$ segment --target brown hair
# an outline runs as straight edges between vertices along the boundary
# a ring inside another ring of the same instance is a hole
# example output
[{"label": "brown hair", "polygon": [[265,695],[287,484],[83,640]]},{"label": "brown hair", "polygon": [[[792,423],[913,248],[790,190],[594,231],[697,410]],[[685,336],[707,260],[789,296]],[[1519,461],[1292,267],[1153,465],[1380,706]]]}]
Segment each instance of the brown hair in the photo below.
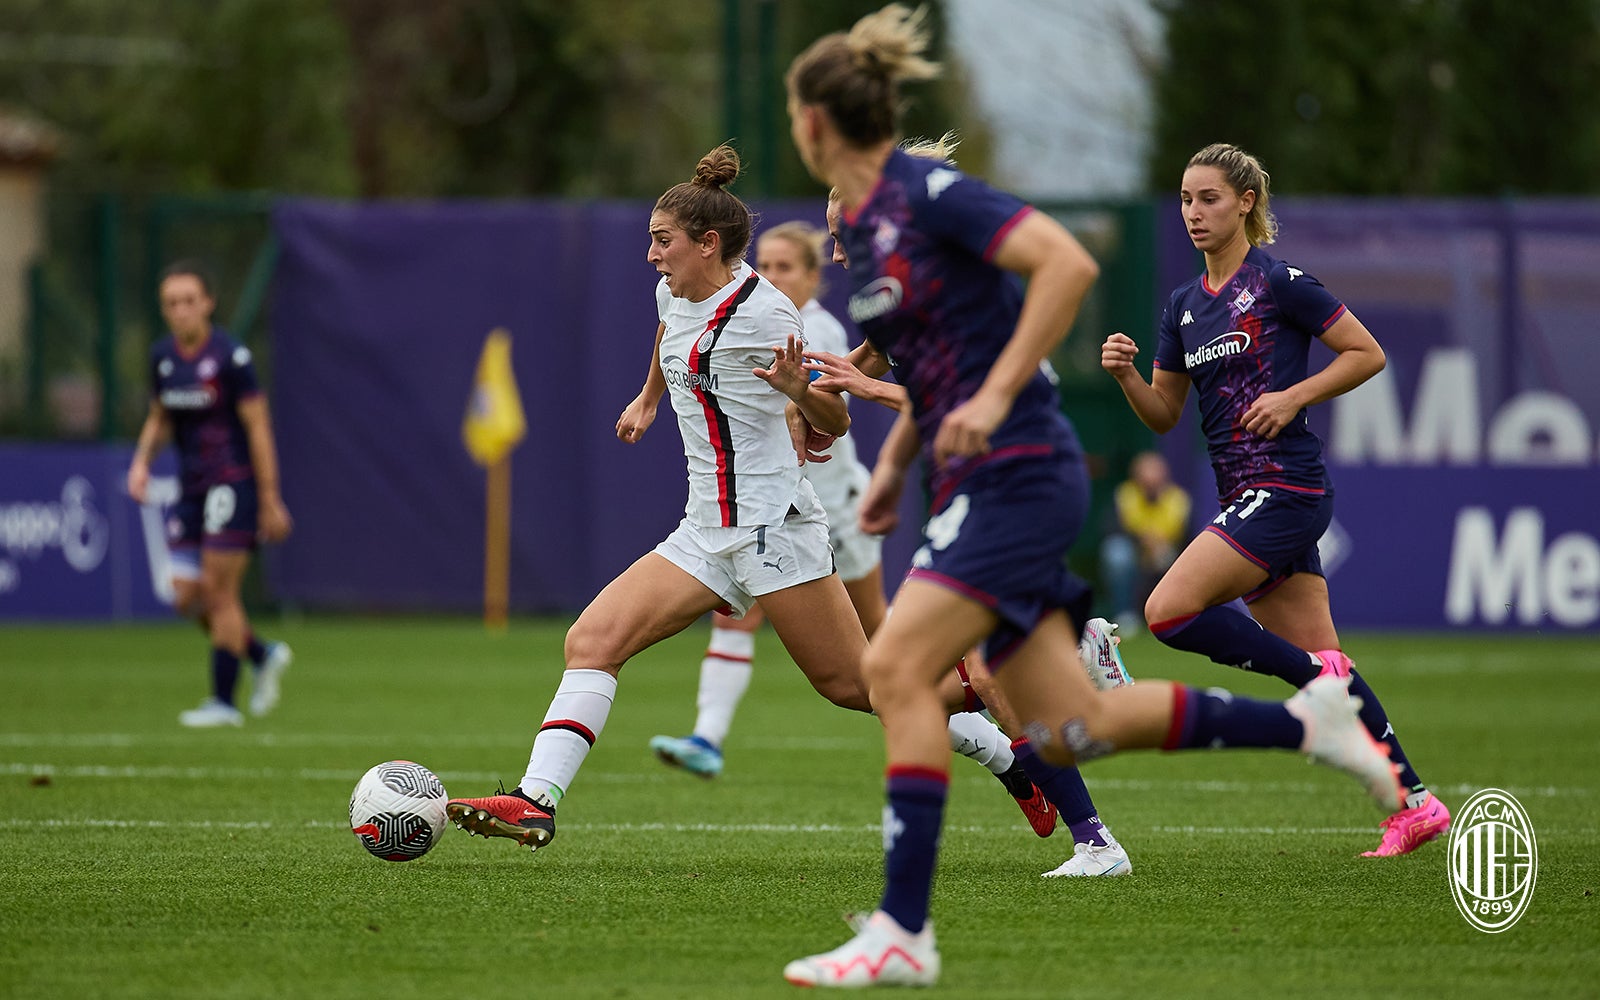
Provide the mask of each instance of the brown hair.
[{"label": "brown hair", "polygon": [[922,57],[931,40],[926,6],[914,11],[899,3],[893,3],[860,19],[849,32],[834,32],[819,39],[793,60],[785,77],[789,95],[803,104],[821,106],[847,141],[858,147],[870,146],[897,135],[902,108],[899,82],[934,79],[942,72],[939,64]]},{"label": "brown hair", "polygon": [[737,151],[725,144],[712,150],[699,160],[693,180],[675,185],[658,199],[654,211],[671,215],[691,239],[699,242],[709,231],[717,231],[721,241],[721,261],[726,265],[743,258],[749,244],[754,222],[751,211],[740,199],[724,188],[737,178],[741,165]]},{"label": "brown hair", "polygon": [[209,298],[214,298],[212,286],[207,269],[198,260],[191,258],[184,258],[176,261],[168,265],[161,271],[158,282],[158,288],[169,278],[181,276],[188,276],[193,277],[199,282],[203,294]]},{"label": "brown hair", "polygon": [[1270,210],[1270,176],[1255,156],[1233,145],[1226,143],[1214,143],[1202,149],[1191,157],[1185,169],[1198,166],[1216,167],[1222,172],[1226,181],[1236,194],[1241,196],[1247,191],[1253,191],[1257,197],[1245,220],[1245,233],[1249,244],[1257,247],[1273,243],[1279,230],[1277,220]]}]

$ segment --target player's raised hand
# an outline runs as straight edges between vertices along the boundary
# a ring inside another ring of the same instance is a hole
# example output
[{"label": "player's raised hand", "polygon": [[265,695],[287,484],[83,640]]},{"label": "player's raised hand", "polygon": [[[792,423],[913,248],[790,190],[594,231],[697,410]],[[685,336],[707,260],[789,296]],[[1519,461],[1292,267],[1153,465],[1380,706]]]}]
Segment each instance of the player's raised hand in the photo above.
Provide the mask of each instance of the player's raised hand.
[{"label": "player's raised hand", "polygon": [[616,424],[616,434],[621,441],[632,444],[640,441],[656,416],[660,398],[653,401],[649,400],[646,392],[641,392],[623,411]]},{"label": "player's raised hand", "polygon": [[1114,332],[1103,342],[1101,361],[1102,368],[1114,377],[1120,379],[1125,377],[1130,373],[1136,373],[1134,359],[1138,352],[1137,344],[1124,333]]},{"label": "player's raised hand", "polygon": [[834,392],[847,392],[857,396],[867,395],[863,391],[872,380],[842,356],[828,352],[812,351],[807,353],[804,366],[806,370],[815,374],[812,378],[811,387],[819,390]]},{"label": "player's raised hand", "polygon": [[805,370],[802,343],[791,333],[785,345],[773,346],[774,360],[771,368],[752,368],[752,373],[765,381],[774,389],[793,399],[798,399],[809,387],[810,374]]}]

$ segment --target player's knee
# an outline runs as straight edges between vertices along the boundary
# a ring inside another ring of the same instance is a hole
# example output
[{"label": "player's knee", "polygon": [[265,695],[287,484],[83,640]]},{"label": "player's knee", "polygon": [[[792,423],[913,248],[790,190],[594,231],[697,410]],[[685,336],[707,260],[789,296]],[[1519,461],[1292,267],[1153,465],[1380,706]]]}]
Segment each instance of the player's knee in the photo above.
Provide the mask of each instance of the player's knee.
[{"label": "player's knee", "polygon": [[564,662],[568,669],[614,669],[620,666],[623,658],[618,652],[619,644],[613,630],[606,628],[604,624],[592,620],[585,616],[581,616],[567,631],[564,644]]}]

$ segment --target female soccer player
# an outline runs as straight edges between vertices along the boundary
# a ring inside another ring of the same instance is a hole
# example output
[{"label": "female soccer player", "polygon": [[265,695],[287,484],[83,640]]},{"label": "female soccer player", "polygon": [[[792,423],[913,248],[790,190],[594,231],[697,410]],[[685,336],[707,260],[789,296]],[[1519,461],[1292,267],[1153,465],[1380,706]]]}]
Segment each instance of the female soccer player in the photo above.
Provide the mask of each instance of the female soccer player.
[{"label": "female soccer player", "polygon": [[837,394],[813,391],[802,365],[803,329],[800,314],[787,296],[744,261],[753,221],[746,205],[725,188],[739,175],[739,157],[724,145],[702,157],[693,180],[674,186],[659,199],[650,217],[648,260],[659,272],[656,346],[643,388],[615,424],[619,440],[637,444],[652,423],[663,393],[670,393],[688,460],[689,495],[684,518],[673,534],[607,585],[580,615],[565,637],[565,672],[533,745],[525,776],[514,791],[484,798],[451,800],[447,808],[452,819],[473,833],[512,838],[537,850],[553,838],[555,810],[607,720],[623,664],[636,654],[687,627],[708,612],[728,607],[741,615],[758,605],[817,692],[843,708],[871,710],[858,670],[865,637],[845,587],[833,569],[826,517],[790,446],[783,407],[792,400],[811,423],[837,435],[849,428],[846,404]]},{"label": "female soccer player", "polygon": [[[1194,383],[1222,511],[1183,551],[1150,594],[1145,612],[1153,634],[1174,648],[1203,654],[1218,663],[1269,673],[1299,687],[1323,673],[1349,678],[1350,691],[1362,701],[1361,719],[1373,737],[1385,742],[1408,790],[1403,806],[1384,822],[1381,843],[1368,857],[1403,855],[1448,831],[1448,808],[1426,788],[1405,755],[1380,702],[1341,650],[1316,545],[1332,519],[1333,490],[1322,456],[1321,442],[1308,426],[1305,408],[1350,391],[1384,368],[1385,354],[1367,328],[1315,278],[1259,249],[1275,239],[1277,224],[1270,210],[1269,176],[1253,155],[1220,142],[1197,152],[1186,165],[1180,192],[1181,213],[1194,246],[1205,254],[1205,271],[1172,293],[1162,316],[1151,384],[1132,365],[1139,348],[1126,334],[1113,333],[1102,346],[1102,367],[1114,377],[1141,421],[1160,434],[1174,427]],[[1316,338],[1337,355],[1322,371],[1308,377],[1308,350]],[[1249,606],[1249,615],[1229,604],[1241,597]]]},{"label": "female soccer player", "polygon": [[[1343,678],[1319,678],[1282,705],[1151,681],[1097,693],[1076,658],[1076,622],[1086,618],[1087,588],[1066,570],[1063,559],[1085,516],[1088,477],[1079,445],[1039,364],[1066,332],[1098,269],[1065,228],[1017,200],[941,164],[895,150],[900,82],[930,79],[940,68],[923,57],[928,41],[925,14],[893,4],[817,41],[794,60],[786,77],[792,138],[812,176],[838,189],[844,212],[840,234],[850,262],[850,314],[907,390],[923,457],[932,499],[923,545],[886,621],[866,649],[862,671],[885,729],[888,761],[884,830],[886,889],[877,909],[841,948],[788,963],[783,975],[798,985],[933,984],[941,963],[927,914],[948,778],[940,679],[965,650],[980,642],[1035,751],[1058,765],[1078,764],[1123,748],[1245,746],[1299,749],[1355,774],[1386,811],[1401,797],[1392,766],[1358,722]],[[893,505],[876,476],[863,501],[863,517]]]},{"label": "female soccer player", "polygon": [[[754,635],[764,619],[758,606],[739,618],[718,612],[713,614],[711,639],[701,666],[697,703],[698,712],[691,736],[680,738],[661,735],[651,739],[650,747],[663,761],[708,779],[719,774],[723,765],[721,746],[752,675]],[[855,503],[871,473],[857,458],[852,436],[840,437],[831,450],[831,461],[810,463],[804,471],[827,515],[836,568],[866,634],[872,635],[886,611],[881,572],[881,538],[861,532],[856,522]],[[802,222],[788,222],[766,231],[757,241],[756,269],[791,300],[800,313],[807,351],[821,350],[843,354],[848,348],[844,327],[815,299],[822,285],[822,233]]]},{"label": "female soccer player", "polygon": [[240,659],[248,656],[254,668],[250,711],[257,716],[269,713],[279,700],[280,680],[292,657],[285,643],[262,643],[252,632],[240,595],[241,582],[258,542],[280,542],[292,531],[292,519],[280,496],[276,450],[266,399],[260,390],[250,351],[210,322],[216,303],[199,265],[185,261],[168,266],[159,285],[160,308],[171,333],[152,347],[150,366],[152,397],[127,475],[128,493],[139,504],[147,501],[151,460],[172,439],[178,450],[181,496],[168,521],[176,611],[197,619],[210,638],[212,694],[196,708],[180,713],[180,723],[190,727],[242,726],[244,716],[234,704]]}]

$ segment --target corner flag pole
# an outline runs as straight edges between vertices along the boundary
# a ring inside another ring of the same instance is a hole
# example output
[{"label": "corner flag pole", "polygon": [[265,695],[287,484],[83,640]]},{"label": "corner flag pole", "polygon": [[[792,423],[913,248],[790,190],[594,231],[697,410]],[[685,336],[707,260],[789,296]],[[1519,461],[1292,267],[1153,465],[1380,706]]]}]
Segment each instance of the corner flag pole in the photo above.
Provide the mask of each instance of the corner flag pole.
[{"label": "corner flag pole", "polygon": [[502,631],[508,624],[510,551],[511,471],[510,452],[487,466],[484,607],[484,626]]},{"label": "corner flag pole", "polygon": [[480,357],[462,428],[463,442],[476,463],[486,468],[486,491],[484,603],[485,627],[503,631],[508,624],[509,596],[511,491],[511,452],[526,435],[526,422],[512,367],[510,332],[498,327],[488,335]]}]

